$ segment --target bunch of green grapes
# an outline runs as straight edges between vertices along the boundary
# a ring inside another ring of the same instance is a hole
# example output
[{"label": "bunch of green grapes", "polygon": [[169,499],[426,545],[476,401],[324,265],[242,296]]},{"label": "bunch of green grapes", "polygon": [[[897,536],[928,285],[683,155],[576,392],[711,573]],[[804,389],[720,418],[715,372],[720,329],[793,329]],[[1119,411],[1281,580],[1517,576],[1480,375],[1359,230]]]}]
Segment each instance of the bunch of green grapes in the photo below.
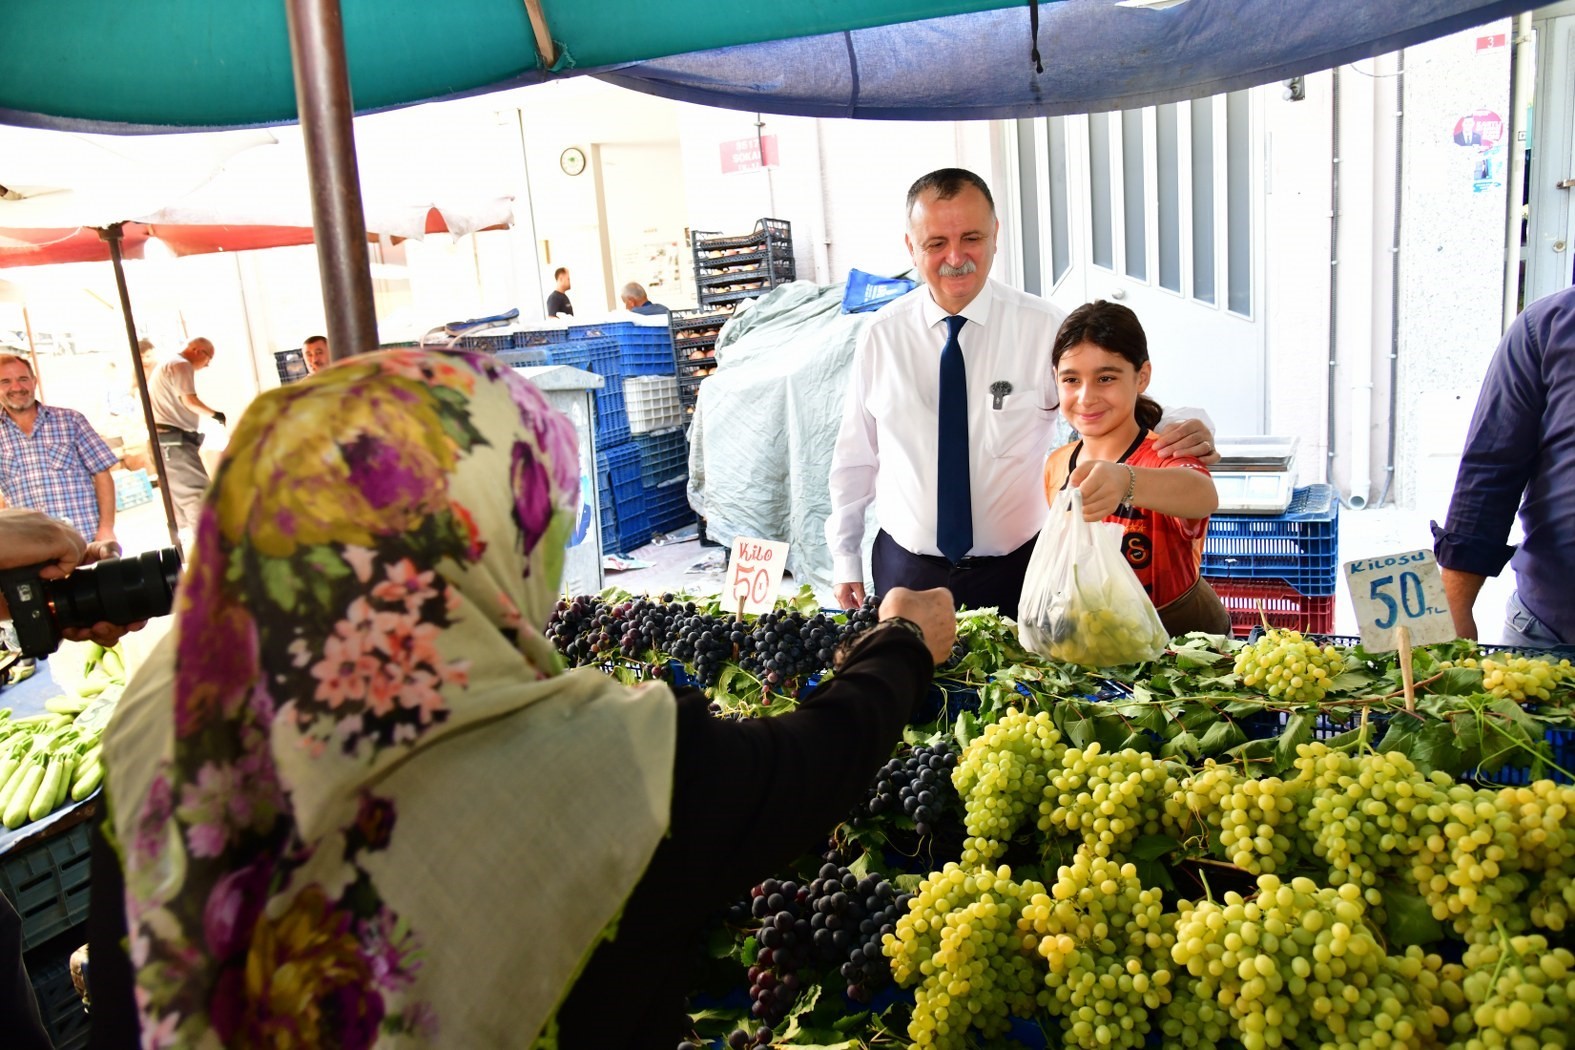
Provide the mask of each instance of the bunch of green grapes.
[{"label": "bunch of green grapes", "polygon": [[1316,703],[1323,698],[1331,682],[1344,667],[1344,657],[1332,646],[1319,647],[1316,643],[1306,640],[1300,632],[1287,629],[1269,629],[1253,644],[1242,647],[1236,654],[1234,668],[1245,686],[1261,688],[1268,696],[1291,703]]},{"label": "bunch of green grapes", "polygon": [[986,729],[964,749],[951,777],[964,805],[965,840],[962,861],[970,866],[987,863],[1002,856],[1008,842],[1041,799],[1049,769],[1059,764],[1062,748],[1060,734],[1045,711],[1031,715],[1013,708]]},{"label": "bunch of green grapes", "polygon": [[1044,895],[1044,886],[1034,881],[1014,882],[1009,868],[968,870],[951,863],[924,880],[893,932],[882,937],[883,952],[891,960],[894,978],[903,986],[917,983],[914,1007],[908,1030],[912,1048],[962,1049],[969,1046],[971,1029],[987,1039],[1002,1037],[1009,1029],[1011,1016],[1029,1017],[1050,999],[1020,925],[1023,910],[1034,897]]},{"label": "bunch of green grapes", "polygon": [[1062,866],[1048,894],[1034,894],[1019,919],[1025,945],[1036,949],[1049,965],[1045,983],[1052,995],[1049,1012],[1063,1021],[1065,1046],[1094,1049],[1144,1046],[1151,1027],[1150,1014],[1168,1002],[1171,970],[1167,962],[1174,938],[1173,926],[1164,923],[1161,891],[1142,887],[1133,864],[1119,864],[1086,848],[1078,851],[1071,865]]},{"label": "bunch of green grapes", "polygon": [[1516,816],[1510,810],[1513,793],[1480,789],[1467,784],[1435,785],[1439,790],[1412,814],[1421,821],[1406,850],[1410,878],[1438,921],[1449,924],[1471,943],[1491,939],[1499,922],[1515,933],[1523,932],[1531,922],[1525,894],[1530,882],[1523,870]]},{"label": "bunch of green grapes", "polygon": [[1568,682],[1575,681],[1575,666],[1566,658],[1555,663],[1549,659],[1508,653],[1479,658],[1467,657],[1458,661],[1441,661],[1439,667],[1444,668],[1457,666],[1478,669],[1483,673],[1483,689],[1496,698],[1523,702],[1531,700],[1550,700],[1555,689]]},{"label": "bunch of green grapes", "polygon": [[1288,782],[1275,777],[1257,779],[1246,776],[1237,767],[1209,762],[1184,779],[1166,813],[1184,833],[1202,824],[1212,830],[1220,857],[1254,875],[1284,870],[1295,847],[1292,836],[1296,833],[1298,820],[1297,793]]},{"label": "bunch of green grapes", "polygon": [[1156,631],[1150,622],[1124,617],[1108,604],[1079,602],[1064,610],[1054,626],[1053,639],[1043,651],[1052,659],[1091,668],[1113,667],[1156,659],[1162,654],[1169,640],[1162,628]]},{"label": "bunch of green grapes", "polygon": [[1038,808],[1038,830],[1071,838],[1078,849],[1085,846],[1101,857],[1120,857],[1141,834],[1158,834],[1166,802],[1179,788],[1171,766],[1149,754],[1132,749],[1105,754],[1097,741],[1082,749],[1065,749],[1059,766],[1051,769]]},{"label": "bunch of green grapes", "polygon": [[1499,804],[1512,815],[1518,853],[1513,863],[1525,873],[1533,885],[1526,901],[1530,920],[1534,926],[1554,932],[1563,932],[1575,911],[1575,828],[1570,819],[1575,810],[1575,786],[1557,784],[1549,780],[1539,780],[1526,785],[1500,789],[1497,793]]},{"label": "bunch of green grapes", "polygon": [[[1225,1042],[1227,1034],[1233,1030],[1234,1023],[1227,1009],[1219,1005],[1213,994],[1204,992],[1202,982],[1184,972],[1174,974],[1169,986],[1171,995],[1169,1002],[1161,1007],[1157,1014],[1161,1050],[1213,1050]],[[1176,915],[1171,912],[1172,926]]]},{"label": "bunch of green grapes", "polygon": [[1437,784],[1420,774],[1410,760],[1397,752],[1386,752],[1349,755],[1330,750],[1323,744],[1310,744],[1299,750],[1298,775],[1291,790],[1305,792],[1300,817],[1301,831],[1315,856],[1327,864],[1330,883],[1354,883],[1361,888],[1369,906],[1382,906],[1378,885],[1383,876],[1404,862],[1401,857],[1419,847],[1415,839],[1426,820],[1420,802],[1434,795]]},{"label": "bunch of green grapes", "polygon": [[1455,1039],[1450,1050],[1492,1050],[1524,1047],[1563,1047],[1569,1045],[1571,1021],[1575,1021],[1575,972],[1575,955],[1563,948],[1551,949],[1542,935],[1505,937],[1468,947],[1463,962],[1466,973],[1462,982],[1465,1006],[1453,1020]]},{"label": "bunch of green grapes", "polygon": [[1247,1050],[1284,1046],[1348,1046],[1343,1036],[1355,1025],[1383,1016],[1393,1021],[1418,1012],[1403,983],[1383,985],[1384,995],[1363,993],[1378,987],[1385,953],[1366,922],[1359,889],[1352,883],[1336,888],[1321,887],[1302,877],[1285,884],[1274,874],[1258,876],[1258,895],[1250,901],[1231,891],[1222,904],[1209,901],[1181,905],[1171,957],[1195,979],[1198,995],[1211,996],[1231,1016],[1232,1035]]}]

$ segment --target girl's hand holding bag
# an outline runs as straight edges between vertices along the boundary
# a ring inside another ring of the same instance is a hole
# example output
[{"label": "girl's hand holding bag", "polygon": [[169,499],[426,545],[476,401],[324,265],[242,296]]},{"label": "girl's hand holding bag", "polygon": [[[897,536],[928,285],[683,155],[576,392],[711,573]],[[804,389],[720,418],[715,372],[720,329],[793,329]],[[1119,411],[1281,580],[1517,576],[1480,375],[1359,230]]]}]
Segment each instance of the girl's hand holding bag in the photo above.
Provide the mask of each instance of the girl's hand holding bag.
[{"label": "girl's hand holding bag", "polygon": [[1020,604],[1019,639],[1025,647],[1052,659],[1088,667],[1108,667],[1154,660],[1163,653],[1170,640],[1154,607],[1120,550],[1122,527],[1114,523],[1084,521],[1081,492],[1070,486],[1058,493],[1036,543],[1027,570]]}]

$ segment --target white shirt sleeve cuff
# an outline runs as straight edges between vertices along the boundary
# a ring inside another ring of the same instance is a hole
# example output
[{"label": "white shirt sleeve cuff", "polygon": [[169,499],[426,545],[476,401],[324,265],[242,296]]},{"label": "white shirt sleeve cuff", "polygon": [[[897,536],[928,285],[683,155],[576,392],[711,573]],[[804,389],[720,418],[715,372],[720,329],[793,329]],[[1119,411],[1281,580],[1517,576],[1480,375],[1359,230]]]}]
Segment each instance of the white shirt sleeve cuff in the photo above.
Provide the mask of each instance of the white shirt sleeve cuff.
[{"label": "white shirt sleeve cuff", "polygon": [[854,555],[836,554],[833,558],[833,583],[837,584],[852,582],[864,583],[863,555]]}]

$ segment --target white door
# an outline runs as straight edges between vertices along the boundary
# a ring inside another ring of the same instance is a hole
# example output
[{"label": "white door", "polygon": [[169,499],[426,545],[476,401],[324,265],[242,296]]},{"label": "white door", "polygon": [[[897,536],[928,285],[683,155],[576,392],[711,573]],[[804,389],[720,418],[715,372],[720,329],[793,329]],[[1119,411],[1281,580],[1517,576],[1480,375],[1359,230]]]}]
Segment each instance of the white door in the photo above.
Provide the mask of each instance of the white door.
[{"label": "white door", "polygon": [[1151,392],[1162,405],[1206,409],[1222,435],[1261,435],[1266,413],[1261,232],[1263,170],[1258,118],[1248,92],[1239,93],[1139,110],[1020,122],[1020,153],[1033,157],[1020,166],[1025,219],[1038,227],[1024,232],[1024,282],[1066,310],[1099,298],[1122,302],[1136,312],[1147,333],[1154,373]]},{"label": "white door", "polygon": [[1562,4],[1553,9],[1559,16],[1549,17],[1550,11],[1541,12],[1534,23],[1536,35],[1536,81],[1528,194],[1529,209],[1525,248],[1524,304],[1571,286],[1575,249],[1570,243],[1575,227],[1575,102],[1575,16],[1570,13],[1571,4]]}]

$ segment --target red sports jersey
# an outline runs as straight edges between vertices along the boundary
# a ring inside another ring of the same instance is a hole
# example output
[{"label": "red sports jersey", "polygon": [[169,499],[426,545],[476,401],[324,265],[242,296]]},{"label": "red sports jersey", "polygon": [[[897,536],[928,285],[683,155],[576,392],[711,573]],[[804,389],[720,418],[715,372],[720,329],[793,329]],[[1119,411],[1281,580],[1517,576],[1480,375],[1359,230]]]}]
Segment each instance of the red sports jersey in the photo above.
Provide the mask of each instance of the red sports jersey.
[{"label": "red sports jersey", "polygon": [[[1128,562],[1156,607],[1162,607],[1185,593],[1198,578],[1208,519],[1183,519],[1140,508],[1120,508],[1104,520],[1122,524],[1126,532],[1121,546]],[[1154,435],[1145,429],[1118,462],[1137,468],[1182,468],[1208,473],[1202,461],[1191,457],[1159,458],[1153,449]],[[1057,492],[1064,487],[1077,465],[1083,442],[1075,442],[1050,453],[1044,471],[1046,498],[1053,501]]]}]

